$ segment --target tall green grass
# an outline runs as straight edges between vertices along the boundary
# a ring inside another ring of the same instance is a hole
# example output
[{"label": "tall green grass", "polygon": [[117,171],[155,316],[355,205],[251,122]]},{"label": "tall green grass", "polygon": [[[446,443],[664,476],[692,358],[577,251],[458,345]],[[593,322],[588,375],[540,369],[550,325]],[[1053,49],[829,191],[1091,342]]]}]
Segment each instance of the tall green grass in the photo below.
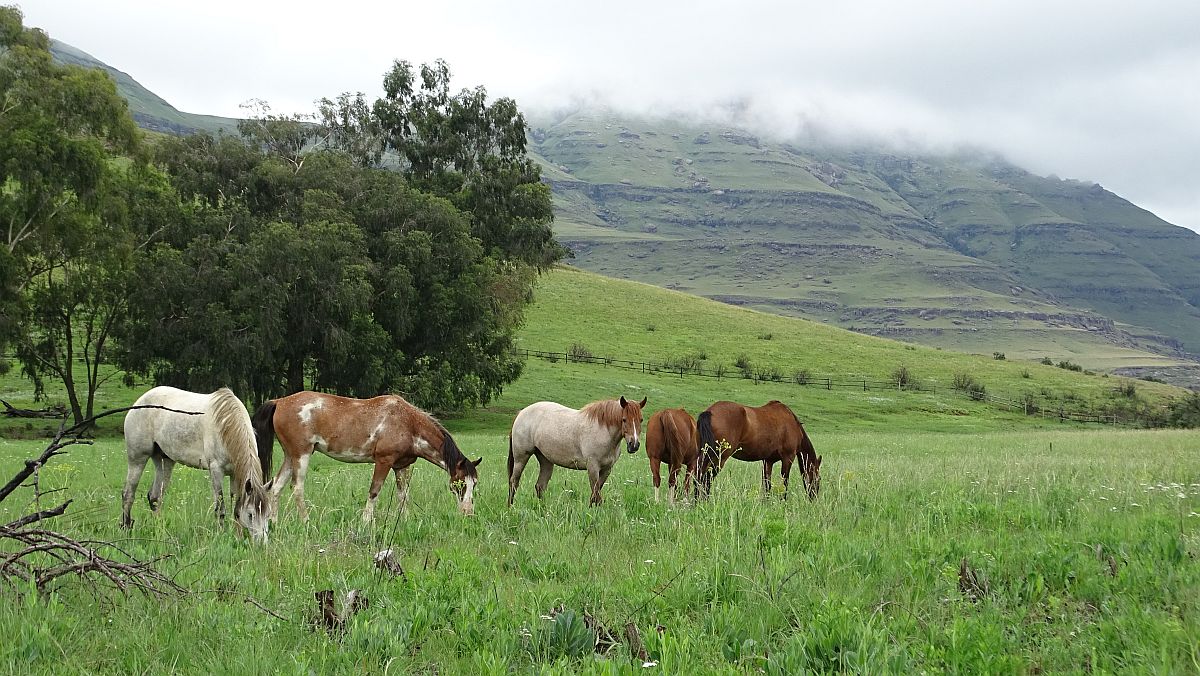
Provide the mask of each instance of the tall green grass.
[{"label": "tall green grass", "polygon": [[[8,590],[0,611],[0,659],[9,671],[178,672],[604,672],[642,669],[622,643],[602,655],[578,647],[591,639],[581,621],[543,619],[559,608],[590,616],[620,639],[627,621],[636,625],[656,669],[669,673],[840,671],[894,672],[1195,671],[1200,659],[1200,451],[1188,432],[1103,431],[963,434],[828,432],[814,438],[825,459],[821,496],[813,503],[803,499],[798,476],[788,501],[759,495],[759,466],[733,462],[719,478],[712,503],[673,509],[654,503],[644,455],[622,455],[604,492],[604,506],[588,509],[586,474],[557,469],[544,504],[534,500],[529,476],[514,508],[506,508],[503,431],[460,432],[459,445],[485,456],[475,518],[458,516],[443,473],[425,462],[417,466],[410,511],[398,517],[390,488],[374,525],[358,522],[371,470],[318,458],[306,486],[313,519],[300,524],[287,498],[268,547],[258,550],[211,521],[209,491],[203,472],[179,468],[159,518],[146,513],[144,476],[131,538],[117,529],[124,452],[116,440],[75,449],[43,470],[45,486],[66,486],[76,501],[64,527],[89,538],[112,539],[139,556],[171,555],[161,566],[194,593],[166,601],[91,593],[71,582],[47,598]],[[313,627],[314,591],[362,589],[371,601],[340,638]],[[395,549],[407,574],[394,580],[373,569],[372,556],[386,547]],[[2,441],[0,467],[6,473],[35,450],[33,441]],[[959,589],[958,569],[964,557],[989,590],[975,601]],[[8,521],[25,506],[10,499],[0,510],[0,521]],[[247,602],[247,596],[284,618],[279,620]]]}]

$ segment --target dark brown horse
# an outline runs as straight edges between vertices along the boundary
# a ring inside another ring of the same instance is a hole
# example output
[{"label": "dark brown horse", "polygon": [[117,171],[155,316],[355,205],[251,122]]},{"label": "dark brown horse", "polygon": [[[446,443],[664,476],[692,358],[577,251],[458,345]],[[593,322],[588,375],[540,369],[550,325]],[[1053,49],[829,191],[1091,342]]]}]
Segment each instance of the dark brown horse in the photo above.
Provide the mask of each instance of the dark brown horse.
[{"label": "dark brown horse", "polygon": [[658,410],[648,421],[646,436],[646,450],[650,465],[655,493],[655,501],[658,502],[661,482],[660,468],[663,458],[668,462],[668,501],[673,504],[675,499],[677,478],[681,468],[685,468],[683,491],[685,497],[695,476],[698,454],[698,445],[695,421],[683,408]]},{"label": "dark brown horse", "polygon": [[786,499],[790,471],[793,461],[799,458],[804,481],[810,501],[816,498],[820,487],[820,468],[822,457],[816,454],[810,439],[799,420],[787,406],[778,401],[772,401],[760,407],[750,407],[730,401],[719,401],[698,416],[697,427],[701,448],[697,486],[697,495],[710,495],[712,480],[730,457],[745,461],[761,461],[763,465],[763,490],[770,492],[773,464],[780,461]]},{"label": "dark brown horse", "polygon": [[436,419],[398,396],[388,395],[362,400],[303,390],[293,395],[265,402],[252,417],[264,473],[269,473],[274,440],[277,435],[286,457],[272,484],[272,512],[277,514],[279,494],[289,478],[294,480],[293,494],[300,518],[308,519],[303,490],[309,460],[314,449],[342,462],[375,464],[368,499],[362,517],[364,521],[371,521],[382,484],[389,472],[394,472],[400,508],[405,507],[412,464],[420,457],[448,471],[451,490],[455,493],[461,511],[467,515],[473,512],[472,496],[478,477],[476,468],[483,458],[472,462],[464,456],[449,433]]}]

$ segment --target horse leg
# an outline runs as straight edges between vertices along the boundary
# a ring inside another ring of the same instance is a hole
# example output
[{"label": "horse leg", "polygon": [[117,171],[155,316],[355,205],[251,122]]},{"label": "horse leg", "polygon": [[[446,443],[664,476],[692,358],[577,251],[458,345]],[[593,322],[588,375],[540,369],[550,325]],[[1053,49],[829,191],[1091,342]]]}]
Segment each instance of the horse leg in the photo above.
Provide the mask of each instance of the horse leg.
[{"label": "horse leg", "polygon": [[225,511],[223,489],[224,474],[221,468],[214,463],[209,469],[210,478],[214,497],[214,513],[218,521],[223,521],[225,517]]},{"label": "horse leg", "polygon": [[510,449],[510,453],[512,461],[509,471],[509,489],[508,505],[512,506],[522,475],[530,455],[526,454],[517,455],[514,449]]},{"label": "horse leg", "polygon": [[676,488],[680,469],[680,465],[676,462],[672,462],[668,464],[668,501],[669,505],[674,506],[676,497]]},{"label": "horse leg", "polygon": [[302,521],[307,521],[309,516],[306,504],[304,498],[304,487],[305,479],[312,451],[310,450],[306,453],[302,454],[295,459],[295,475],[293,493],[293,498],[297,508],[297,512]]},{"label": "horse leg", "polygon": [[285,455],[278,472],[272,481],[269,496],[271,514],[270,518],[272,522],[277,521],[279,509],[279,497],[287,482],[292,479],[294,474],[293,465],[293,459],[289,456]]},{"label": "horse leg", "polygon": [[552,474],[554,469],[554,464],[541,453],[536,453],[539,464],[539,475],[535,487],[536,495],[539,500],[542,500]]},{"label": "horse leg", "polygon": [[362,519],[363,523],[369,523],[373,518],[376,502],[384,480],[391,469],[391,464],[384,462],[377,462],[374,467],[369,493],[368,499],[362,515]]},{"label": "horse leg", "polygon": [[590,506],[597,506],[602,504],[601,490],[611,471],[612,465],[604,466],[600,466],[596,461],[590,461],[588,465],[588,472],[592,487],[592,493],[590,502]]},{"label": "horse leg", "polygon": [[[660,493],[661,477],[660,473],[661,465],[661,458],[655,455],[648,454],[654,489],[655,502],[658,503],[660,499]],[[669,485],[674,486],[673,482]]]},{"label": "horse leg", "polygon": [[762,482],[764,495],[769,495],[772,487],[773,461],[765,460],[762,461],[763,471],[763,478]]},{"label": "horse leg", "polygon": [[794,459],[795,458],[783,457],[781,465],[781,473],[783,482],[784,490],[782,498],[783,500],[787,500],[788,487],[790,472]]},{"label": "horse leg", "polygon": [[141,457],[129,457],[125,484],[122,497],[123,510],[121,524],[124,529],[131,529],[133,524],[131,512],[134,495],[149,456]]},{"label": "horse leg", "polygon": [[407,506],[409,495],[409,489],[413,468],[411,464],[404,467],[393,467],[397,492],[398,508],[399,512],[404,512]]},{"label": "horse leg", "polygon": [[148,501],[153,512],[157,514],[161,512],[163,498],[171,477],[175,462],[166,456],[155,456],[154,460],[156,472],[154,483],[148,496]]}]

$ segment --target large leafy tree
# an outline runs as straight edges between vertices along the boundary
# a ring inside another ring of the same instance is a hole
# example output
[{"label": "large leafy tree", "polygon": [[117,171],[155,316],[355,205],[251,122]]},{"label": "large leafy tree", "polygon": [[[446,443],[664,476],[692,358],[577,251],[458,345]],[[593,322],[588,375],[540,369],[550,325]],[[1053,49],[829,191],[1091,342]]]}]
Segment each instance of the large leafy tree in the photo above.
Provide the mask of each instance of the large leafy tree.
[{"label": "large leafy tree", "polygon": [[148,175],[138,161],[140,136],[112,82],[103,72],[55,64],[50,55],[48,37],[39,30],[24,28],[19,10],[0,6],[0,191],[0,347],[13,342],[25,373],[33,378],[39,394],[46,376],[63,380],[76,422],[90,416],[112,327],[125,309],[121,290],[130,252],[136,244],[136,230],[131,229],[130,199]]}]

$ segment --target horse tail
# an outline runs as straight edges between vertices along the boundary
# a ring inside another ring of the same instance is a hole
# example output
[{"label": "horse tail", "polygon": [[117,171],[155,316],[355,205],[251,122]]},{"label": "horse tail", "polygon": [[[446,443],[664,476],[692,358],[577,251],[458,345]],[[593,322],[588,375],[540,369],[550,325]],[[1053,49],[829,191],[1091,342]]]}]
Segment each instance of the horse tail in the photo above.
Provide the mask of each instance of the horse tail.
[{"label": "horse tail", "polygon": [[257,443],[257,452],[264,478],[270,476],[272,470],[275,433],[273,419],[277,405],[276,400],[269,400],[261,405],[252,416],[252,423]]},{"label": "horse tail", "polygon": [[697,417],[697,430],[699,438],[699,446],[698,450],[701,456],[701,467],[706,469],[716,459],[715,465],[719,466],[719,460],[715,456],[720,453],[712,426],[712,412],[706,410]]},{"label": "horse tail", "polygon": [[[676,425],[673,415],[664,413],[660,420],[663,430],[663,436],[669,443],[668,449],[670,450],[669,458],[677,454],[682,456],[687,452],[684,448],[684,439],[683,435]],[[679,449],[676,454],[675,449]]]},{"label": "horse tail", "polygon": [[514,468],[515,459],[514,459],[512,435],[510,433],[509,442],[509,451],[507,461],[507,469],[509,481],[511,482]]},{"label": "horse tail", "polygon": [[250,479],[253,484],[257,474],[257,483],[260,487],[263,482],[260,465],[254,461],[256,453],[255,433],[250,416],[243,402],[228,388],[221,388],[211,395],[209,409],[211,424],[215,426],[229,461],[233,466],[235,479],[240,482]]}]

